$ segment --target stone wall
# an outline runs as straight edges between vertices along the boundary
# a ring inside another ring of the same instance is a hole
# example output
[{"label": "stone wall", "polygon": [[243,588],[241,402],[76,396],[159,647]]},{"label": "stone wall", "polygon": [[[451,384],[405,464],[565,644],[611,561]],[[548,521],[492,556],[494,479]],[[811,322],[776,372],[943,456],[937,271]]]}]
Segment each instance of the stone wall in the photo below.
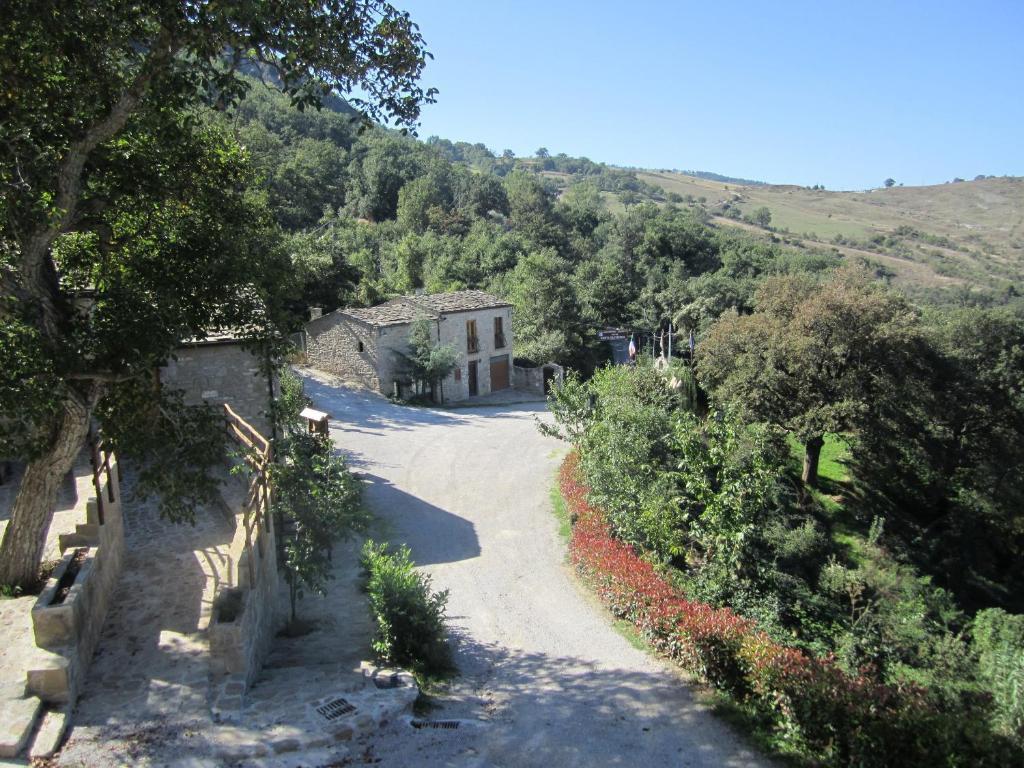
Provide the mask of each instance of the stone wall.
[{"label": "stone wall", "polygon": [[235,534],[229,549],[233,564],[231,581],[222,587],[216,596],[208,632],[210,647],[210,670],[214,676],[226,676],[225,685],[230,687],[236,681],[248,688],[259,672],[283,619],[279,604],[280,579],[277,564],[277,548],[274,525],[259,525],[251,549],[247,548],[243,506],[248,487],[242,476],[236,474],[227,482],[223,494],[228,507],[235,513],[236,523]]},{"label": "stone wall", "polygon": [[564,369],[556,364],[550,363],[543,366],[533,367],[527,367],[515,366],[512,374],[513,386],[518,390],[542,395],[546,394],[544,387],[544,372],[546,368],[551,371],[552,386],[560,386],[564,378]]},{"label": "stone wall", "polygon": [[331,313],[308,323],[306,327],[306,362],[311,366],[334,374],[346,381],[389,395],[393,393],[395,381],[405,381],[401,353],[409,353],[408,341],[411,324],[405,324],[375,327],[338,313]]},{"label": "stone wall", "polygon": [[[490,368],[490,357],[508,356],[510,385],[514,385],[512,379],[512,354],[513,336],[511,314],[511,307],[496,307],[482,310],[453,313],[443,316],[440,322],[440,341],[454,345],[460,360],[458,375],[454,372],[443,381],[444,402],[454,402],[467,399],[469,395],[469,363],[474,360],[478,361],[478,395],[491,393]],[[468,351],[467,321],[476,320],[479,351],[474,353]],[[497,316],[503,320],[505,343],[504,347],[496,348],[494,342],[494,320]]]},{"label": "stone wall", "polygon": [[[32,609],[32,620],[37,646],[52,652],[45,664],[27,672],[27,692],[46,702],[60,704],[76,701],[92,659],[121,572],[124,558],[124,531],[118,463],[112,458],[110,483],[104,473],[100,491],[102,498],[102,521],[96,497],[88,501],[86,524],[78,527],[75,546],[66,553]],[[85,559],[63,602],[52,604],[61,579],[78,549],[85,549]]]},{"label": "stone wall", "polygon": [[171,359],[160,371],[161,382],[169,388],[183,390],[186,404],[208,403],[214,405],[226,403],[247,421],[264,434],[270,434],[269,410],[270,394],[267,375],[261,368],[259,358],[236,341],[226,340],[191,344],[178,348],[175,353],[177,359]]},{"label": "stone wall", "polygon": [[378,369],[377,329],[335,312],[310,321],[306,327],[306,343],[305,348],[307,365],[335,374],[345,380],[379,391],[382,387]]}]

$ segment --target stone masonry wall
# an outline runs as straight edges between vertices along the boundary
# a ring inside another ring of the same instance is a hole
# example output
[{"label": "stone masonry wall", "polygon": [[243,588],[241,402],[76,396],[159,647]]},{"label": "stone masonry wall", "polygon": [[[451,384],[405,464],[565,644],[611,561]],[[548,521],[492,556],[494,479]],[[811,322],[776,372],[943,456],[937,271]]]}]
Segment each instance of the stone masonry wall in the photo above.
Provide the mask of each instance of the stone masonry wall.
[{"label": "stone masonry wall", "polygon": [[226,403],[263,434],[270,434],[268,414],[270,396],[267,377],[260,369],[260,362],[256,356],[236,342],[217,342],[206,344],[192,344],[176,349],[176,359],[170,360],[160,371],[161,383],[170,388],[183,390],[186,403],[191,404],[209,403],[215,405]]},{"label": "stone masonry wall", "polygon": [[[337,313],[331,313],[308,323],[306,327],[306,358],[309,365],[334,374],[344,379],[380,391],[380,380],[377,367],[377,334],[376,329],[345,317]],[[360,352],[360,342],[364,348]]]},{"label": "stone masonry wall", "polygon": [[[244,505],[251,477],[248,472],[230,474],[222,486],[221,494],[226,506],[235,515],[235,531],[228,550],[232,563],[227,581],[219,588],[209,626],[210,669],[215,678],[224,676],[221,681],[225,688],[241,683],[243,689],[251,685],[260,670],[282,621],[279,603],[280,578],[277,563],[277,546],[273,524],[267,526],[265,515],[257,529],[251,552],[247,549],[244,519]],[[233,602],[230,611],[224,609]]]},{"label": "stone masonry wall", "polygon": [[393,393],[394,381],[403,379],[401,357],[396,353],[408,351],[409,324],[376,327],[365,324],[336,312],[311,321],[306,327],[306,358],[309,365],[334,374],[346,380],[385,394]]}]

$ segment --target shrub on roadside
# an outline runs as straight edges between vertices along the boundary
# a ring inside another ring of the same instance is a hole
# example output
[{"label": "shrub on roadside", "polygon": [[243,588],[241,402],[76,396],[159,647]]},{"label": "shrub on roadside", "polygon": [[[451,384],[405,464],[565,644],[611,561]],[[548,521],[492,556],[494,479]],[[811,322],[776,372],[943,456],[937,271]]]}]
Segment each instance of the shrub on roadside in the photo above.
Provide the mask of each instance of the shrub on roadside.
[{"label": "shrub on roadside", "polygon": [[410,549],[404,546],[392,553],[387,545],[368,540],[362,549],[361,564],[367,577],[366,589],[377,629],[371,645],[373,649],[383,660],[410,669],[419,675],[436,675],[450,671],[452,662],[446,638],[445,615],[448,590],[432,593],[430,576],[414,571]]},{"label": "shrub on roadside", "polygon": [[832,656],[816,657],[777,642],[751,622],[727,608],[717,608],[687,599],[630,545],[615,538],[603,511],[588,503],[588,490],[582,483],[578,456],[574,451],[562,465],[558,483],[575,522],[570,543],[571,559],[578,572],[617,616],[633,623],[655,649],[755,710],[772,727],[780,747],[821,764],[839,766],[941,765],[954,766],[1007,764],[1020,756],[1007,741],[988,731],[986,701],[964,697],[959,703],[937,698],[921,686],[881,683],[866,670],[846,673]]}]

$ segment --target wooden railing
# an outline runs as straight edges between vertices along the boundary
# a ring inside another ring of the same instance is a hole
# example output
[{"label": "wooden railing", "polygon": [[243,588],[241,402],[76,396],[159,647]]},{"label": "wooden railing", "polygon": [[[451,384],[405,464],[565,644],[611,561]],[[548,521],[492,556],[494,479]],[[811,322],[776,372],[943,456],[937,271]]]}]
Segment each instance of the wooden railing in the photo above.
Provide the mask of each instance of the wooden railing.
[{"label": "wooden railing", "polygon": [[[90,429],[89,438],[90,455],[93,483],[96,495],[98,523],[102,525],[105,521],[105,510],[104,506],[106,502],[112,503],[116,502],[115,480],[112,467],[114,453],[104,442],[101,434]],[[107,483],[107,499],[104,498],[103,487],[104,475]]]},{"label": "wooden railing", "polygon": [[479,352],[479,337],[475,336],[468,336],[467,339],[467,353],[475,353]]},{"label": "wooden railing", "polygon": [[[229,437],[242,448],[243,459],[252,472],[252,476],[243,510],[243,524],[245,532],[250,584],[255,583],[255,557],[257,552],[264,556],[265,538],[272,525],[271,510],[271,490],[268,470],[272,459],[270,442],[229,407],[224,403],[226,426]],[[255,551],[253,545],[254,540],[257,544]]]}]

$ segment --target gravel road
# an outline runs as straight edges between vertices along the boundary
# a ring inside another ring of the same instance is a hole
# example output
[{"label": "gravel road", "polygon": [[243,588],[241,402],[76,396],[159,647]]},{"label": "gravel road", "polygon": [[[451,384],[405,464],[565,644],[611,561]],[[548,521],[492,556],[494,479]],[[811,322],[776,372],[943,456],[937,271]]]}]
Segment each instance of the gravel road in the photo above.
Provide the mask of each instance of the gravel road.
[{"label": "gravel road", "polygon": [[392,541],[408,543],[419,566],[432,576],[435,587],[450,589],[448,610],[460,674],[429,718],[461,721],[458,730],[415,730],[405,723],[395,723],[368,743],[367,759],[378,758],[381,766],[745,766],[770,764],[695,700],[692,690],[666,665],[635,648],[612,627],[608,614],[574,581],[550,506],[549,493],[564,445],[538,432],[535,419],[549,419],[543,403],[449,410],[404,407],[306,375],[306,388],[318,407],[331,414],[331,435],[368,482],[367,501],[384,521]]}]

